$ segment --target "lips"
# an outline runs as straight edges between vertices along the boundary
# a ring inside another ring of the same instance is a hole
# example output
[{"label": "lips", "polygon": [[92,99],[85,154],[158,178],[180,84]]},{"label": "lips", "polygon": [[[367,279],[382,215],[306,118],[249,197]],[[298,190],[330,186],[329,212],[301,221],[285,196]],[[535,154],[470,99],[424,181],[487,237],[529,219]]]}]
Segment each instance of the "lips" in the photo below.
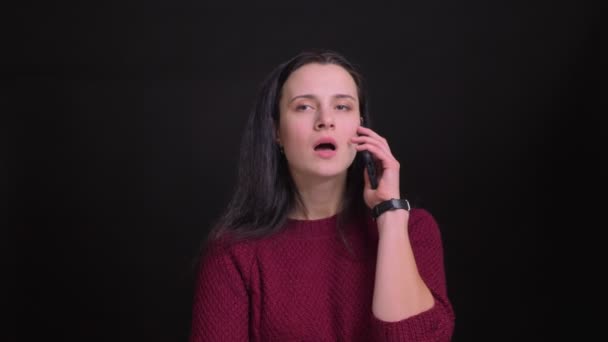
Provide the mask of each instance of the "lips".
[{"label": "lips", "polygon": [[317,151],[327,150],[328,151],[334,151],[337,149],[337,145],[336,140],[330,137],[322,137],[314,143],[314,150]]}]

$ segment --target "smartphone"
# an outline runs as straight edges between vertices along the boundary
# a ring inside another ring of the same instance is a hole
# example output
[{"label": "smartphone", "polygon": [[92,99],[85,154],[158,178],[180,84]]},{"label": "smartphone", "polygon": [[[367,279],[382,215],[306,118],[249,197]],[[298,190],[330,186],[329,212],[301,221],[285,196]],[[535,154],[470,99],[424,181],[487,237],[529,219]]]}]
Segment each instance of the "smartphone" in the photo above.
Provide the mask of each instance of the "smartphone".
[{"label": "smartphone", "polygon": [[[372,156],[370,152],[366,150],[362,150],[364,151],[360,151],[362,157],[369,177],[370,183],[372,189],[376,189],[378,187],[377,172],[376,166]],[[363,121],[360,125],[366,127],[364,122]]]},{"label": "smartphone", "polygon": [[362,155],[368,174],[370,180],[370,184],[372,189],[376,189],[378,185],[376,167],[370,152],[366,150],[360,152]]}]

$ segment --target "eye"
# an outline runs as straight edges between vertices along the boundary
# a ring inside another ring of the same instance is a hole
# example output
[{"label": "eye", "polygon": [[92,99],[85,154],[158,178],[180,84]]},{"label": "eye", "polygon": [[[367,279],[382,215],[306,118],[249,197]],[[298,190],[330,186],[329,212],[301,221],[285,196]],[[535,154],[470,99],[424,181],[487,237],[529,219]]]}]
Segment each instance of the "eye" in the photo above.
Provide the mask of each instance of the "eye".
[{"label": "eye", "polygon": [[297,111],[306,111],[304,110],[312,109],[313,107],[307,104],[299,104],[301,105],[297,105],[296,108]]},{"label": "eye", "polygon": [[347,105],[337,105],[336,108],[341,111],[347,111],[351,109],[351,107]]}]

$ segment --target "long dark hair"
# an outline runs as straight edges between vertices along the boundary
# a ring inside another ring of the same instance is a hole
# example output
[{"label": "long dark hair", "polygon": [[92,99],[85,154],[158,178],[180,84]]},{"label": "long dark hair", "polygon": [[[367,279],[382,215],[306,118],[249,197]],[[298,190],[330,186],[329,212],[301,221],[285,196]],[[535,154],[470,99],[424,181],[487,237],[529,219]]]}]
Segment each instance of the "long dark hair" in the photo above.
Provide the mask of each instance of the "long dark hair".
[{"label": "long dark hair", "polygon": [[[302,204],[301,198],[289,172],[287,162],[276,141],[275,127],[279,127],[280,114],[279,105],[282,88],[290,74],[300,67],[310,63],[333,64],[343,67],[352,77],[357,87],[361,115],[366,125],[370,126],[367,96],[365,91],[362,77],[353,64],[337,52],[325,50],[306,50],[276,67],[261,84],[258,95],[245,127],[241,142],[236,187],[232,198],[208,235],[208,239],[215,239],[229,232],[231,237],[235,240],[260,238],[280,231],[287,219],[287,215],[297,203]],[[363,162],[358,152],[347,172],[346,188],[341,211],[337,214],[338,229],[344,241],[343,228],[350,220],[360,219],[367,209],[363,199]]]}]

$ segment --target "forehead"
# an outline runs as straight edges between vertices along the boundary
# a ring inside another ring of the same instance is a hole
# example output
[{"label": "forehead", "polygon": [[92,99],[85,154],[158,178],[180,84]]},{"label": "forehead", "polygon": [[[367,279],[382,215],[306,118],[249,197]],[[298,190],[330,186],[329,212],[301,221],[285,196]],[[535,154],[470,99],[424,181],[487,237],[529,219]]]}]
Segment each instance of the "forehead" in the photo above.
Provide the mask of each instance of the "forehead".
[{"label": "forehead", "polygon": [[283,92],[290,95],[311,94],[329,95],[338,93],[350,95],[357,98],[357,88],[354,80],[350,74],[342,67],[334,64],[323,64],[311,63],[303,66],[295,70],[288,78],[283,86]]}]

